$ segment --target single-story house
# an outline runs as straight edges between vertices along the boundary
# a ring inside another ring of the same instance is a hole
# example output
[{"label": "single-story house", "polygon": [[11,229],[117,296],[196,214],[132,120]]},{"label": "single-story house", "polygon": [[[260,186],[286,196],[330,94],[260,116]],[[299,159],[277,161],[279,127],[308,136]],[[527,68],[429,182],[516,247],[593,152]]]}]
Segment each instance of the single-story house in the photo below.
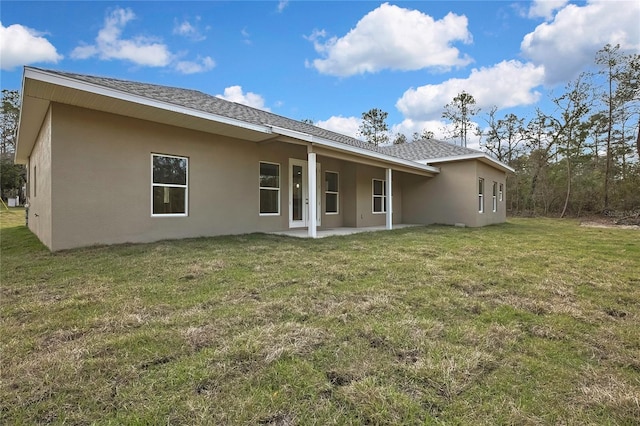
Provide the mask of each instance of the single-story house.
[{"label": "single-story house", "polygon": [[433,139],[382,148],[299,121],[215,97],[198,91],[94,76],[24,67],[21,112],[15,158],[17,163],[25,164],[28,171],[28,227],[52,251],[83,246],[244,233],[284,231],[302,227],[309,237],[316,237],[319,230],[346,227],[385,227],[390,230],[396,224],[462,224],[472,227],[505,222],[505,179],[510,167],[483,153]]}]

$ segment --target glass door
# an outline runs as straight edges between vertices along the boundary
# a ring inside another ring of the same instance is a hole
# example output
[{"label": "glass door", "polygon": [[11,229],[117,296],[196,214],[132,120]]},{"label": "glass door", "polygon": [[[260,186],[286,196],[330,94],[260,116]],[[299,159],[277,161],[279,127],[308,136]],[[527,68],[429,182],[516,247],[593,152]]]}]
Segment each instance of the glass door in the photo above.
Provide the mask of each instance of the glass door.
[{"label": "glass door", "polygon": [[[295,159],[289,159],[289,166],[289,225],[291,228],[302,227],[307,227],[309,223],[309,209],[308,172],[307,161]],[[316,177],[317,187],[316,193],[317,201],[317,225],[320,226],[321,210],[321,195],[320,164],[317,162],[317,179]]]},{"label": "glass door", "polygon": [[304,227],[308,225],[307,221],[308,211],[308,185],[307,162],[300,160],[290,159],[290,207],[289,211],[290,227]]}]

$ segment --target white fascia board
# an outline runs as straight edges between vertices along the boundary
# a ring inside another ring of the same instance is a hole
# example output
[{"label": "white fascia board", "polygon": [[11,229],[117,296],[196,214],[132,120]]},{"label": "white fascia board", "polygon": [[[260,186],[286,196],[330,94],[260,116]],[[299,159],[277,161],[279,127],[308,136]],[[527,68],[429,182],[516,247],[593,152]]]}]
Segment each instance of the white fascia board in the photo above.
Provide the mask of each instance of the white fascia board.
[{"label": "white fascia board", "polygon": [[456,161],[460,161],[474,159],[482,159],[487,160],[493,163],[499,167],[512,172],[516,172],[513,168],[488,155],[484,153],[479,152],[477,153],[467,154],[463,155],[437,158],[420,160],[415,161],[424,164],[439,163]]},{"label": "white fascia board", "polygon": [[21,90],[19,91],[20,95],[20,108],[15,138],[14,157],[14,162],[18,164],[26,164],[26,158],[18,158],[19,150],[18,144],[20,140],[20,130],[22,126],[23,119],[24,91],[26,75],[26,66],[22,78]]},{"label": "white fascia board", "polygon": [[216,122],[230,125],[268,134],[272,133],[269,126],[251,124],[244,121],[201,111],[199,110],[145,97],[87,82],[78,80],[70,77],[54,74],[41,70],[28,67],[25,67],[24,80],[28,78],[73,89],[92,93],[133,103],[169,111],[183,114]]},{"label": "white fascia board", "polygon": [[354,154],[408,167],[433,173],[440,173],[440,169],[421,162],[406,160],[369,150],[315,136],[309,134],[275,126],[271,126],[273,133],[297,139],[322,146],[349,152]]}]

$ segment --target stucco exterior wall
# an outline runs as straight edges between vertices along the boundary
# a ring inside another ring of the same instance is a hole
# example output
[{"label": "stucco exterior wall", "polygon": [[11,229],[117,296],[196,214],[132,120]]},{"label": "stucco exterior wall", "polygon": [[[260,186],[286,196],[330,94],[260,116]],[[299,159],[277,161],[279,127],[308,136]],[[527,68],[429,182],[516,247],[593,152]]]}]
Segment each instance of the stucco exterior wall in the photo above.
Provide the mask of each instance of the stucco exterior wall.
[{"label": "stucco exterior wall", "polygon": [[[502,223],[506,221],[506,204],[505,200],[506,184],[506,173],[500,171],[481,162],[476,162],[477,166],[477,178],[483,178],[485,183],[484,194],[484,214],[477,214],[477,220],[475,226],[483,226],[493,224]],[[493,211],[492,194],[492,188],[494,181],[496,184],[496,195],[497,199],[495,212]],[[503,197],[501,202],[499,198],[499,188],[501,183],[503,186]]]},{"label": "stucco exterior wall", "polygon": [[[51,137],[35,146],[34,158],[53,146],[53,162],[49,163],[52,183],[49,187],[52,236],[47,240],[42,231],[38,235],[50,249],[57,250],[99,244],[154,241],[166,239],[289,230],[289,162],[291,158],[307,160],[307,146],[273,142],[260,144],[59,104],[53,103],[48,121]],[[371,197],[371,182],[373,177],[385,180],[384,169],[319,155],[317,159],[321,172],[321,227],[385,225],[385,214],[372,214]],[[159,217],[151,215],[151,153],[188,157],[188,215],[184,217]],[[280,215],[260,216],[259,211],[259,165],[261,161],[280,164]],[[339,215],[326,214],[324,199],[326,170],[339,172]],[[394,185],[395,223],[401,222],[401,187],[399,181]],[[38,175],[45,176],[47,166],[38,166]],[[36,204],[40,208],[47,211],[46,204]],[[41,134],[49,134],[45,128]]]},{"label": "stucco exterior wall", "polygon": [[[347,177],[345,171],[348,165],[343,161],[323,156],[320,156],[316,159],[321,166],[321,193],[317,195],[321,198],[321,212],[322,210],[321,225],[322,228],[331,228],[342,227],[344,222],[345,207],[344,203],[345,197],[343,192],[344,182]],[[327,188],[327,184],[325,176],[325,171],[338,172],[338,214],[326,213],[325,195]]]},{"label": "stucco exterior wall", "polygon": [[[307,146],[280,142],[255,143],[61,104],[53,103],[42,125],[28,164],[30,196],[29,227],[52,251],[89,245],[155,241],[167,239],[289,230],[290,159],[307,160]],[[440,164],[441,173],[431,178],[393,171],[393,222],[423,224],[438,223],[477,226],[503,222],[506,217],[505,201],[499,202],[497,212],[491,211],[492,182],[505,185],[505,173],[475,160]],[[386,180],[386,168],[357,163],[344,158],[333,158],[326,151],[317,156],[320,172],[321,228],[384,226],[387,214],[372,213],[372,179]],[[153,153],[188,157],[188,215],[183,217],[160,217],[151,215],[151,166]],[[278,215],[259,215],[259,167],[261,161],[280,164],[280,211]],[[325,203],[326,180],[324,174],[327,170],[339,173],[339,214],[327,214]],[[485,178],[485,213],[478,214],[477,177]]]},{"label": "stucco exterior wall", "polygon": [[51,108],[47,113],[42,124],[36,141],[27,165],[29,182],[28,191],[29,202],[28,217],[28,227],[45,245],[51,249],[53,244],[52,225],[52,155],[51,132]]},{"label": "stucco exterior wall", "polygon": [[[477,160],[462,161],[438,164],[441,170],[440,174],[431,179],[426,180],[410,175],[403,175],[404,196],[403,201],[404,219],[406,223],[433,224],[445,224],[454,225],[459,223],[472,227],[505,222],[506,216],[505,201],[499,202],[497,212],[491,212],[491,186],[493,181],[505,185],[506,174]],[[483,213],[479,213],[478,204],[478,178],[485,178],[485,208]]]}]

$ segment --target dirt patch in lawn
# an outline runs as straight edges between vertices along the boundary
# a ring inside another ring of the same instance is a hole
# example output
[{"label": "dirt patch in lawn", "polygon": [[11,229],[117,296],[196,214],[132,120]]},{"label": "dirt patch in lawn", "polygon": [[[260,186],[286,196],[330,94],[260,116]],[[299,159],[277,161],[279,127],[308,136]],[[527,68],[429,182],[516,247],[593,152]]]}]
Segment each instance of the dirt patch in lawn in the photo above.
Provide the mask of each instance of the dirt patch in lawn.
[{"label": "dirt patch in lawn", "polygon": [[582,219],[579,226],[587,227],[602,228],[625,229],[640,230],[640,219],[635,217],[625,218],[616,218],[598,216],[588,217]]}]

